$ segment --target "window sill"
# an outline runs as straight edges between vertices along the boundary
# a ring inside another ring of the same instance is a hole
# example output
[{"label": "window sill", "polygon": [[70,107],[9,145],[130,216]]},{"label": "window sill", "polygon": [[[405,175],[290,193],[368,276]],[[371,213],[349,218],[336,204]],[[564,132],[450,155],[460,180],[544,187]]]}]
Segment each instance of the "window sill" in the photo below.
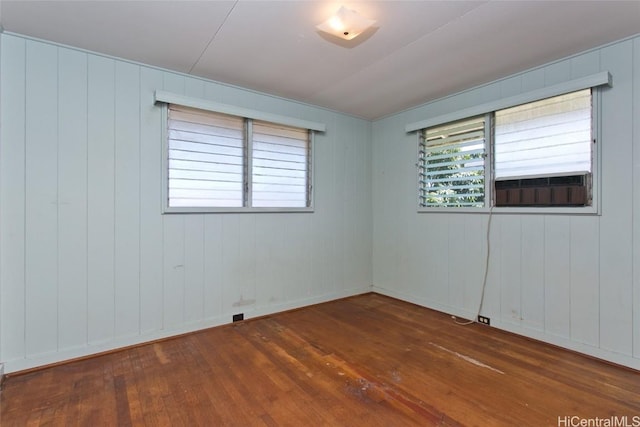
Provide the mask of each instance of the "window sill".
[{"label": "window sill", "polygon": [[597,208],[593,206],[587,207],[494,207],[491,209],[487,207],[483,208],[418,208],[417,212],[420,213],[477,214],[485,214],[490,212],[494,214],[510,214],[543,215],[601,215]]},{"label": "window sill", "polygon": [[314,213],[314,207],[300,208],[269,208],[247,207],[211,208],[212,207],[198,208],[192,208],[164,207],[162,214],[210,214],[233,213],[310,213]]}]

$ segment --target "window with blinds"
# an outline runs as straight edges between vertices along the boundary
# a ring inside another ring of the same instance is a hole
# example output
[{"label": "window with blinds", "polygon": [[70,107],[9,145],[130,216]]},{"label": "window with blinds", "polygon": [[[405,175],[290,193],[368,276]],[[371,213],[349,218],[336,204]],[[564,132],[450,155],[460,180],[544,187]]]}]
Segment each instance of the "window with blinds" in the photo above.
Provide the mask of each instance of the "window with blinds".
[{"label": "window with blinds", "polygon": [[308,199],[310,144],[308,130],[301,129],[264,122],[254,121],[252,135],[252,207],[305,207],[310,204]]},{"label": "window with blinds", "polygon": [[498,111],[495,112],[495,179],[500,180],[557,176],[583,175],[591,172],[591,90],[587,89]]},{"label": "window with blinds", "polygon": [[244,139],[244,122],[242,118],[173,105],[169,105],[168,115],[168,199],[170,207],[243,207],[243,201],[245,144]]},{"label": "window with blinds", "polygon": [[501,110],[495,112],[494,148],[495,198],[495,206],[586,206],[590,204],[591,198],[590,190],[592,167],[592,99],[591,88],[562,95]]},{"label": "window with blinds", "polygon": [[421,131],[418,168],[420,188],[419,201],[421,207],[484,207],[485,196],[485,116],[472,118],[425,129]]},{"label": "window with blinds", "polygon": [[422,129],[419,133],[418,177],[419,208],[481,208],[486,206],[521,207],[585,207],[593,204],[594,133],[594,100],[593,89],[589,88],[487,113],[479,116]]},{"label": "window with blinds", "polygon": [[167,204],[169,208],[206,210],[220,208],[306,208],[311,206],[311,131],[303,129],[170,104],[168,108],[167,145]]}]

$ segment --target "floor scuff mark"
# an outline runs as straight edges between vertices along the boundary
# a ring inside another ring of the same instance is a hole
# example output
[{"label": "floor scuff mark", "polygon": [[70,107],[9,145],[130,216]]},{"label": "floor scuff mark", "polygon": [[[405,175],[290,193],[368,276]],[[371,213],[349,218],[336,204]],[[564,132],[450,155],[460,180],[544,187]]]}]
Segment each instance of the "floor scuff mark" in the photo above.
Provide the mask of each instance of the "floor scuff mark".
[{"label": "floor scuff mark", "polygon": [[504,372],[483,363],[477,360],[470,357],[448,349],[432,342],[429,342],[429,344],[441,350],[454,355],[464,360],[477,366],[491,370],[500,374],[504,375]]}]

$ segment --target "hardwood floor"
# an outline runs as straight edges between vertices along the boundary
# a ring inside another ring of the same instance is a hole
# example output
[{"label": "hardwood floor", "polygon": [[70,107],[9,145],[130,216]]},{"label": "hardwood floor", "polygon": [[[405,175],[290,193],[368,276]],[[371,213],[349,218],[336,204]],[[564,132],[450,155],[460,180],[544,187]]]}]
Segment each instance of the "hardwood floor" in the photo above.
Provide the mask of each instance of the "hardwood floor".
[{"label": "hardwood floor", "polygon": [[601,362],[580,355],[480,325],[458,326],[449,316],[376,294],[368,294],[199,332],[181,337],[7,378],[0,399],[0,423],[3,427],[36,425],[123,426],[399,426],[408,425],[547,426],[570,425],[583,419],[624,418],[629,425],[640,425],[640,373]]}]

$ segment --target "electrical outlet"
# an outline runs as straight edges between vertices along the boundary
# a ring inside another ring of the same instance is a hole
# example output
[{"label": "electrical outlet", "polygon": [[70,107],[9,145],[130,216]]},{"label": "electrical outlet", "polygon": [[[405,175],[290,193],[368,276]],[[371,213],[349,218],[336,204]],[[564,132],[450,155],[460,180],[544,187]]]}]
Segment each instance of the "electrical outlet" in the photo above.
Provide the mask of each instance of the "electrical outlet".
[{"label": "electrical outlet", "polygon": [[490,318],[483,316],[481,316],[479,315],[477,320],[479,324],[480,323],[489,326],[490,324]]},{"label": "electrical outlet", "polygon": [[238,313],[240,314],[234,314],[232,318],[232,322],[236,322],[244,320],[244,314],[242,313]]}]

